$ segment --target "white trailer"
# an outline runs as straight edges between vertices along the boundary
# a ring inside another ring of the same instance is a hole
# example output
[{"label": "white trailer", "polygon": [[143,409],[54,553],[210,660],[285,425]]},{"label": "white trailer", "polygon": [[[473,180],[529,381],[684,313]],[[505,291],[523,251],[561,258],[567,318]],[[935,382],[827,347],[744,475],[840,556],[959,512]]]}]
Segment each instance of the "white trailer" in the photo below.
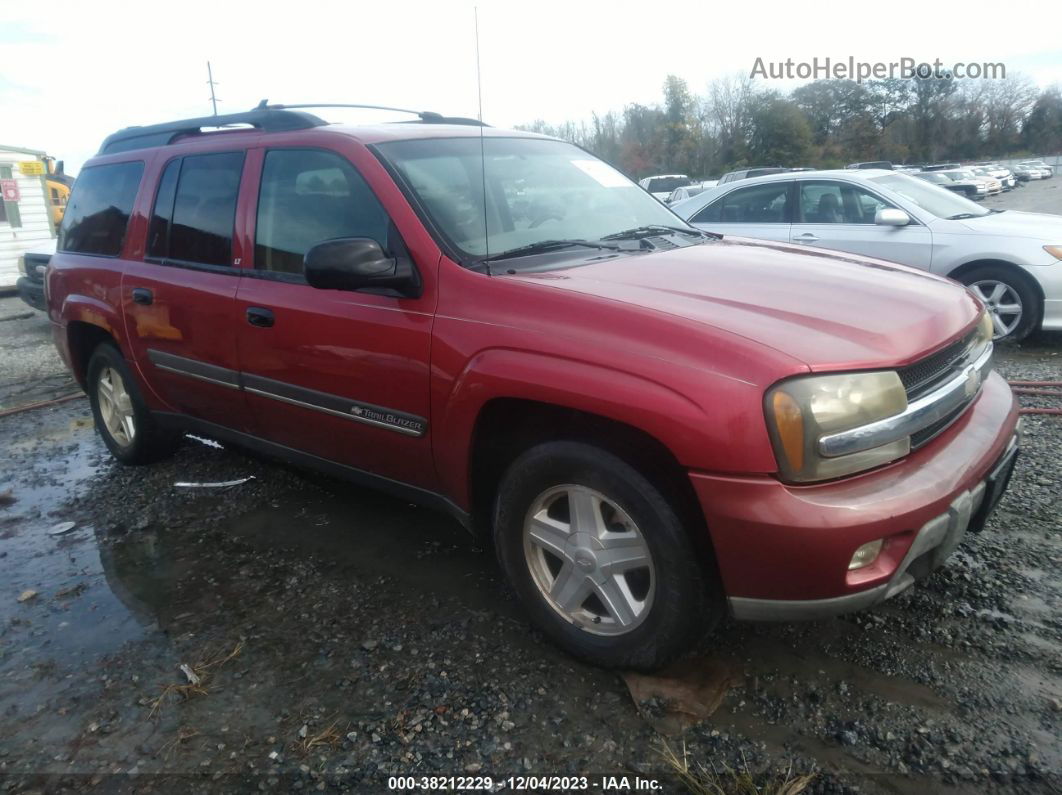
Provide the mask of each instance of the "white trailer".
[{"label": "white trailer", "polygon": [[19,275],[18,260],[27,251],[49,250],[53,246],[56,232],[49,210],[45,180],[44,152],[0,144],[0,191],[3,195],[0,204],[0,292],[13,288]]}]

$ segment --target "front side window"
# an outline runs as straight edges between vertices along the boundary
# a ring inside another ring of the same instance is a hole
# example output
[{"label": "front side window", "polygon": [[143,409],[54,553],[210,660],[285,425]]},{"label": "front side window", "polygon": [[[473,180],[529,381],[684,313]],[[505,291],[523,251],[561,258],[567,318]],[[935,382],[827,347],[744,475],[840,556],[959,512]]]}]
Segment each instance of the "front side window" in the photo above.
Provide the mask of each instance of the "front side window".
[{"label": "front side window", "polygon": [[714,223],[786,223],[788,218],[786,205],[791,182],[771,182],[764,184],[740,188],[731,192],[711,203],[693,218],[693,222]]},{"label": "front side window", "polygon": [[799,215],[795,222],[800,223],[827,224],[874,224],[877,211],[892,206],[880,198],[857,186],[836,182],[805,182],[800,184]]},{"label": "front side window", "polygon": [[137,161],[88,167],[82,170],[74,186],[59,232],[58,251],[116,257],[120,254],[130,216],[144,169],[143,161]]},{"label": "front side window", "polygon": [[302,274],[305,252],[318,243],[335,238],[366,237],[375,240],[386,251],[390,251],[389,239],[390,223],[387,213],[365,181],[349,161],[335,153],[319,150],[272,150],[266,153],[263,167],[257,214],[255,244],[255,269],[291,274]]},{"label": "front side window", "polygon": [[476,137],[395,141],[378,145],[378,151],[393,166],[440,235],[464,258],[478,260],[552,240],[598,241],[609,235],[655,225],[686,227],[684,222],[644,190],[610,166],[574,145],[552,139]]}]

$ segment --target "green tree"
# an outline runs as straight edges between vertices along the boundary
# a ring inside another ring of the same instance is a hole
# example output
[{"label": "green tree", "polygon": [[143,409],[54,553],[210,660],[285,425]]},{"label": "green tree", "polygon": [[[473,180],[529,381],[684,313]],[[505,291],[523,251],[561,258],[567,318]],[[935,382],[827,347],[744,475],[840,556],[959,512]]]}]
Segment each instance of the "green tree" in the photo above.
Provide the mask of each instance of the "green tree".
[{"label": "green tree", "polygon": [[806,164],[811,153],[812,136],[810,127],[804,114],[794,102],[783,98],[774,92],[769,92],[757,97],[752,115],[751,133],[748,146],[750,163],[758,165],[773,165],[800,166]]},{"label": "green tree", "polygon": [[1025,121],[1022,130],[1022,140],[1025,148],[1033,152],[1044,154],[1062,152],[1062,92],[1057,85],[1042,92]]}]

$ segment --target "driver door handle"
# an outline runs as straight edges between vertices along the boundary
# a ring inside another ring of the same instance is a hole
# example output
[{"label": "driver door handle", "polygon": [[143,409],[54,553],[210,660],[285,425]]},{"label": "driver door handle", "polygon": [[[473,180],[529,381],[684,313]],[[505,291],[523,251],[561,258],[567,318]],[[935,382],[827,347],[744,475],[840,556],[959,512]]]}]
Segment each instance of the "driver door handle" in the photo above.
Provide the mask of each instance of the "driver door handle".
[{"label": "driver door handle", "polygon": [[272,310],[265,308],[252,306],[247,308],[246,313],[247,322],[254,326],[264,328],[272,327],[274,325],[275,317]]},{"label": "driver door handle", "polygon": [[818,241],[820,238],[812,233],[804,233],[793,238],[795,242],[802,242],[806,243]]}]

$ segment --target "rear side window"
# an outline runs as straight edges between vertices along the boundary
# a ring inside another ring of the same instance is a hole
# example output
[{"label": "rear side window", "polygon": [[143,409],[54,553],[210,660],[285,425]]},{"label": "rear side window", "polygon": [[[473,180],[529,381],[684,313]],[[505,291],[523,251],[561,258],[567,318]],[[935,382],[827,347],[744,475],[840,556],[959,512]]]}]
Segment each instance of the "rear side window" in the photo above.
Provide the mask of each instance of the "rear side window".
[{"label": "rear side window", "polygon": [[144,169],[144,162],[138,161],[89,167],[82,170],[75,183],[60,229],[58,247],[60,251],[113,257],[120,254],[132,209]]},{"label": "rear side window", "polygon": [[334,153],[318,150],[274,150],[267,152],[263,166],[256,225],[255,269],[290,274],[302,274],[304,254],[314,245],[330,239],[346,237],[367,237],[376,240],[385,251],[389,251],[389,217],[367,184],[348,160]]},{"label": "rear side window", "polygon": [[691,219],[695,222],[740,223],[783,223],[789,218],[786,208],[790,182],[774,182],[737,189],[716,200]]},{"label": "rear side window", "polygon": [[231,265],[233,228],[244,157],[242,152],[190,156],[169,162],[162,175],[148,233],[147,255],[189,263],[222,266]]}]

